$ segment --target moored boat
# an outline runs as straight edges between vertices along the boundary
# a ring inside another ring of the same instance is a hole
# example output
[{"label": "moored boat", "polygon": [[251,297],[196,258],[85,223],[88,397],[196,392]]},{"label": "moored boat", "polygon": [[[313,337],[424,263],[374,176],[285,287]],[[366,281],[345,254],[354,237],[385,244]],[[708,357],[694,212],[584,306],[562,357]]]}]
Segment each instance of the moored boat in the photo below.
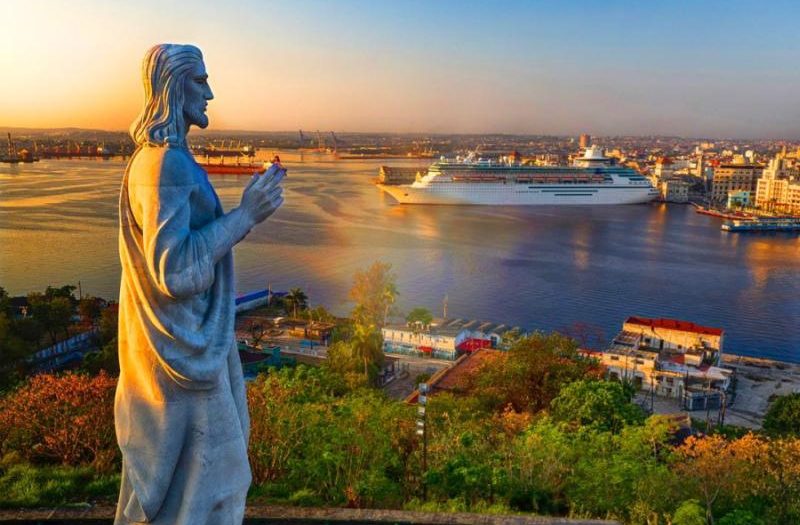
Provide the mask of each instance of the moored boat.
[{"label": "moored boat", "polygon": [[646,203],[658,197],[659,193],[644,176],[630,168],[614,164],[613,160],[605,157],[599,148],[591,147],[571,166],[530,166],[507,160],[498,161],[475,159],[474,155],[453,160],[443,158],[429,167],[427,173],[409,184],[377,184],[380,188],[402,204],[526,205],[604,205]]}]

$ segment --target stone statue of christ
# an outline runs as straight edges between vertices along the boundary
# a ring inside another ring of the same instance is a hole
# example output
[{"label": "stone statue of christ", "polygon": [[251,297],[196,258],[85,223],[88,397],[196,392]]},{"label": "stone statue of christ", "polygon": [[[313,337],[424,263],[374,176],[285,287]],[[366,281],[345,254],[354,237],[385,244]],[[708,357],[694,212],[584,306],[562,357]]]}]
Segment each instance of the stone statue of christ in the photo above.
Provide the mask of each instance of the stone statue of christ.
[{"label": "stone statue of christ", "polygon": [[115,524],[150,523],[168,525],[240,524],[243,519],[245,499],[251,480],[247,454],[249,423],[244,382],[234,335],[235,307],[232,247],[277,210],[283,202],[280,183],[286,172],[276,162],[262,175],[254,174],[243,192],[240,205],[225,214],[204,170],[196,163],[185,143],[190,126],[207,127],[206,106],[213,97],[201,51],[192,45],[161,44],[149,49],[142,64],[146,104],[130,130],[137,147],[129,162],[122,183],[119,208],[119,247],[122,270],[120,291],[119,340],[120,375],[115,400],[115,425],[123,460],[122,482]]}]

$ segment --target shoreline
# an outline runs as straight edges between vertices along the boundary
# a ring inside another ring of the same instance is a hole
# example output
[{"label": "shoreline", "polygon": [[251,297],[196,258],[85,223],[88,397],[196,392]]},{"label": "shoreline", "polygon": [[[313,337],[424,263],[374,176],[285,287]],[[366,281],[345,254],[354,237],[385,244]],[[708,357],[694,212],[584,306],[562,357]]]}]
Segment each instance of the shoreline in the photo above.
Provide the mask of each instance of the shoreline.
[{"label": "shoreline", "polygon": [[[723,353],[720,365],[734,370],[736,375],[736,385],[733,400],[720,415],[720,409],[689,411],[684,410],[677,400],[657,397],[653,400],[653,414],[689,414],[692,418],[700,420],[710,419],[716,427],[721,420],[724,424],[738,426],[754,430],[760,429],[770,405],[777,397],[800,392],[800,364],[771,359]],[[649,405],[651,401],[649,394],[642,394],[638,396],[644,405]]]}]

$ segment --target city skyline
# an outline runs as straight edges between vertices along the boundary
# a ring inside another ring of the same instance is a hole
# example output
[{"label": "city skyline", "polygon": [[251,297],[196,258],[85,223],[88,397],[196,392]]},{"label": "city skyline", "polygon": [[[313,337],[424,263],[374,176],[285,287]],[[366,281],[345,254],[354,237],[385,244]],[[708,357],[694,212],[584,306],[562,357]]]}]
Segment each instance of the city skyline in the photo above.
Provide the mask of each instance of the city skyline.
[{"label": "city skyline", "polygon": [[71,127],[126,130],[141,104],[140,61],[148,46],[163,41],[196,43],[203,49],[216,99],[209,105],[210,131],[320,129],[355,132],[488,133],[560,135],[650,135],[737,138],[800,138],[800,109],[786,105],[800,86],[800,72],[790,66],[800,47],[790,27],[799,7],[785,2],[759,6],[751,2],[651,5],[612,1],[594,9],[585,4],[525,3],[389,3],[343,2],[330,5],[319,2],[270,3],[240,2],[220,13],[208,2],[163,5],[153,2],[106,4],[85,0],[64,7],[54,2],[9,2],[1,8],[7,20],[22,20],[0,36],[0,68],[13,72],[0,87],[0,126],[44,128]]}]

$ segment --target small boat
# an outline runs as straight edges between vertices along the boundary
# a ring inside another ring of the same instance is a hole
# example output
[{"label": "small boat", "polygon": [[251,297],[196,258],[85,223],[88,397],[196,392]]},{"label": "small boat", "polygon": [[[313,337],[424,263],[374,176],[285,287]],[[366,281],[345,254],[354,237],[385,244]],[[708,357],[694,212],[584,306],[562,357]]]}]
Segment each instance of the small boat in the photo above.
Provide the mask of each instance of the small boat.
[{"label": "small boat", "polygon": [[735,220],[725,221],[720,228],[724,231],[735,232],[791,232],[800,231],[800,219],[794,218],[775,218],[773,219],[763,219],[746,221],[740,220]]}]

